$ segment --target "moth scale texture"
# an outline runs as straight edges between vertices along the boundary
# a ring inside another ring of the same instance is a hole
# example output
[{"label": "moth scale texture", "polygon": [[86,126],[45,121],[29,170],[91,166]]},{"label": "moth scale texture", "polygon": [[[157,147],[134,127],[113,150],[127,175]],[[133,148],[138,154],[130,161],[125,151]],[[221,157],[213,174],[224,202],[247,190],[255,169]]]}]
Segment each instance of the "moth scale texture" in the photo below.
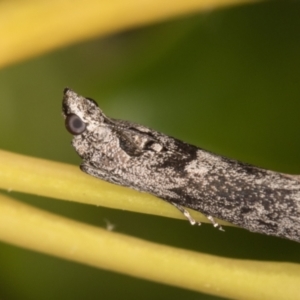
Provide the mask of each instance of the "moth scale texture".
[{"label": "moth scale texture", "polygon": [[62,110],[66,128],[73,136],[72,144],[78,154],[82,159],[81,170],[102,180],[152,194],[176,206],[187,218],[191,224],[197,223],[184,207],[193,209],[206,215],[215,227],[221,227],[214,221],[214,217],[227,221],[251,231],[285,238],[300,242],[300,177],[263,169],[244,163],[217,155],[141,125],[130,122],[107,117],[94,100],[79,95],[67,87],[64,91]]}]

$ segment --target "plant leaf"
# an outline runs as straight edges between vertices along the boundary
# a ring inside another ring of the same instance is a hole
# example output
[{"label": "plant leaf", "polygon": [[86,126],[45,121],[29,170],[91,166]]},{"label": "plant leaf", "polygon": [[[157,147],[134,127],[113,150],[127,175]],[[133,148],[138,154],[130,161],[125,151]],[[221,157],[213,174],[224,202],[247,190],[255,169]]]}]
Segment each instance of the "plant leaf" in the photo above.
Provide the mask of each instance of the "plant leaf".
[{"label": "plant leaf", "polygon": [[1,54],[0,59],[0,68],[16,62],[36,56],[60,47],[66,46],[73,43],[109,34],[125,30],[131,28],[141,26],[186,14],[234,4],[240,4],[258,1],[252,0],[195,0],[173,1],[146,0],[142,1],[129,0],[125,1],[120,0],[108,1],[88,0],[90,1],[77,0],[76,2],[67,0],[55,0],[50,3],[46,1],[27,0],[21,1],[10,1],[6,0],[0,2],[0,23],[1,33],[0,50]]},{"label": "plant leaf", "polygon": [[299,299],[300,265],[290,263],[265,262],[224,258],[161,245],[98,228],[52,214],[11,199],[5,196],[0,196],[0,239],[11,244],[95,267],[113,271],[132,276],[183,288],[215,295],[236,299]]}]

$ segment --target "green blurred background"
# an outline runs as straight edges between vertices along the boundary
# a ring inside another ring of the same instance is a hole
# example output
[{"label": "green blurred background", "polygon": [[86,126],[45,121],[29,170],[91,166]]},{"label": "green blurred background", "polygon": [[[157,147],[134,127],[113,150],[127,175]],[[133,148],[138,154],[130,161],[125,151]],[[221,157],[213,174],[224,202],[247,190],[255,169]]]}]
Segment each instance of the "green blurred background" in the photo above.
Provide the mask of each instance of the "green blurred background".
[{"label": "green blurred background", "polygon": [[[38,157],[80,165],[80,160],[70,145],[71,137],[65,129],[61,113],[62,89],[67,86],[81,94],[95,99],[108,116],[125,119],[140,123],[216,153],[277,171],[300,174],[300,83],[300,3],[296,1],[274,1],[250,5],[208,12],[174,20],[70,47],[0,70],[0,143],[2,149]],[[158,284],[84,266],[0,243],[0,299],[12,300],[91,299],[222,299],[215,297]],[[291,262],[300,262],[300,245],[294,242],[252,233],[236,228],[227,228],[225,233],[216,230],[208,223],[199,228],[190,226],[188,222],[55,200],[12,192],[11,196],[31,204],[77,220],[105,228],[107,219],[116,225],[116,231],[160,243],[226,257]]]}]

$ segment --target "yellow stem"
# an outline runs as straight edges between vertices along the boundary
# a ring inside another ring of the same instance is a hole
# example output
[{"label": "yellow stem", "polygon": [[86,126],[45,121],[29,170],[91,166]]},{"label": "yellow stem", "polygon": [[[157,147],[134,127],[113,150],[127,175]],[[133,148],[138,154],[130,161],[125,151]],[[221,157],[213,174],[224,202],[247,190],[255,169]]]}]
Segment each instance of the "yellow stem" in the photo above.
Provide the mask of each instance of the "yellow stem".
[{"label": "yellow stem", "polygon": [[299,289],[300,275],[300,265],[288,263],[262,262],[223,258],[170,247],[115,233],[61,217],[13,200],[4,196],[0,196],[0,240],[18,246],[52,255],[92,266],[174,286],[234,299],[294,299],[300,299]]},{"label": "yellow stem", "polygon": [[229,5],[238,4],[242,4],[250,2],[257,2],[257,0],[184,0],[180,1],[168,0],[163,1],[157,0],[145,0],[141,1],[131,0],[88,0],[78,0],[74,1],[66,0],[39,1],[35,0],[11,1],[5,0],[0,2],[0,26],[1,30],[0,49],[0,68],[21,60],[39,55],[45,52],[77,42],[101,36],[135,27],[141,26],[178,16],[199,11],[208,10]]},{"label": "yellow stem", "polygon": [[[185,219],[183,215],[178,210],[168,203],[149,194],[143,193],[127,188],[111,184],[88,175],[80,171],[79,167],[57,162],[35,158],[0,150],[0,188],[9,191],[15,191],[44,196],[59,199],[74,201],[93,205],[144,213],[181,219]],[[194,218],[201,222],[208,222],[206,217],[197,212],[192,211]],[[221,224],[226,225],[231,225],[223,221],[217,221]]]}]

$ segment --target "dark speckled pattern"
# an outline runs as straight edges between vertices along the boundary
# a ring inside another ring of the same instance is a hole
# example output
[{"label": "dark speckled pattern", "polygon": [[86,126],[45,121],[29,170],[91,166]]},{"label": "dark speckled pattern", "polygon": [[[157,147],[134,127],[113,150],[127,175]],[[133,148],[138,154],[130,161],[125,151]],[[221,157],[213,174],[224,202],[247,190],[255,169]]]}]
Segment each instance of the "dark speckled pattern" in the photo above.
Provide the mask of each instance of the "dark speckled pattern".
[{"label": "dark speckled pattern", "polygon": [[282,237],[300,242],[300,184],[299,177],[279,173],[262,169],[216,155],[140,125],[124,121],[112,119],[105,116],[94,100],[80,96],[69,89],[65,89],[63,103],[63,114],[66,120],[68,115],[75,114],[85,123],[85,130],[80,134],[74,135],[72,145],[83,160],[80,168],[88,174],[107,181],[153,194],[171,203],[175,203],[230,222],[251,231]]}]

